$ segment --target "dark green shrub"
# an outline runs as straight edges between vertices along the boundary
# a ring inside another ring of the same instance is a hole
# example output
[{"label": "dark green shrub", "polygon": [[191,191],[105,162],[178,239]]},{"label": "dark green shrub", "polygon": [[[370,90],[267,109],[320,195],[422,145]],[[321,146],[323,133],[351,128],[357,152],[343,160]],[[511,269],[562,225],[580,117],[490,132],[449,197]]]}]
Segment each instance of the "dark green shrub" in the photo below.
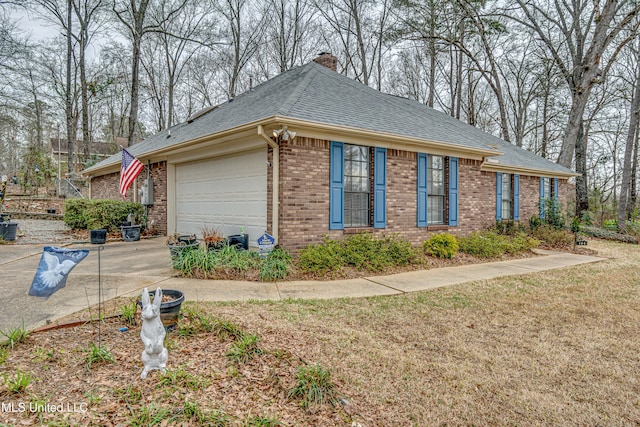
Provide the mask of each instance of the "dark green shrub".
[{"label": "dark green shrub", "polygon": [[385,258],[389,261],[390,265],[407,265],[415,261],[417,257],[417,252],[411,243],[394,236],[395,237],[387,237],[382,240],[382,252]]},{"label": "dark green shrub", "polygon": [[561,212],[555,199],[546,199],[544,206],[544,212],[545,214],[544,223],[549,225],[557,229],[564,229],[566,222],[566,215],[562,212]]},{"label": "dark green shrub", "polygon": [[322,243],[309,245],[304,248],[299,252],[299,256],[297,264],[301,270],[310,272],[322,274],[327,272],[339,270],[343,266],[342,255],[342,250],[340,242],[325,237]]},{"label": "dark green shrub", "polygon": [[447,233],[440,234],[436,234],[426,241],[423,242],[423,246],[425,253],[435,257],[451,259],[457,254],[459,247],[456,237]]},{"label": "dark green shrub", "polygon": [[542,225],[542,221],[539,216],[535,215],[534,215],[530,217],[529,222],[529,226],[531,230],[535,230],[536,229],[540,226]]},{"label": "dark green shrub", "polygon": [[122,223],[126,221],[129,214],[132,213],[134,223],[139,224],[143,224],[144,212],[144,208],[143,204],[126,201],[102,199],[70,199],[65,201],[65,208],[64,221],[71,229],[99,229],[106,228],[112,231],[118,231]]},{"label": "dark green shrub", "polygon": [[319,274],[324,274],[330,272],[338,272],[344,267],[353,267],[359,270],[370,271],[380,271],[387,267],[397,265],[406,265],[416,260],[417,254],[411,243],[394,236],[378,238],[369,233],[358,233],[350,236],[342,241],[338,241],[325,238],[322,244],[315,244],[307,246],[300,251],[297,266],[303,271]]}]

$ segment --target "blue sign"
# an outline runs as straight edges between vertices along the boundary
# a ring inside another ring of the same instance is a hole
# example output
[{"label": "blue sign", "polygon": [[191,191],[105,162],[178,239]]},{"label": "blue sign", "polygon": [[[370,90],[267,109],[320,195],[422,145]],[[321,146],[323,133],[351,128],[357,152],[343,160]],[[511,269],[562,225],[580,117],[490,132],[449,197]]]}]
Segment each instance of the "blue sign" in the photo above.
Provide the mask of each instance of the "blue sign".
[{"label": "blue sign", "polygon": [[267,233],[265,233],[257,239],[260,254],[265,255],[272,251],[275,244],[275,240],[273,236],[272,236]]}]

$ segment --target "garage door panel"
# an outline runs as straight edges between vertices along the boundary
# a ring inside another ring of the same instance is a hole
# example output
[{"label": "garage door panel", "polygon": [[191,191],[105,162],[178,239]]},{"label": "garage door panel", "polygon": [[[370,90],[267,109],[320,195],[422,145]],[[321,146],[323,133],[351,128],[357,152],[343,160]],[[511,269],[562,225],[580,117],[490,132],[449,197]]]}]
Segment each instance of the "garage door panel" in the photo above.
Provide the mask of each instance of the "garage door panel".
[{"label": "garage door panel", "polygon": [[203,225],[218,227],[225,235],[238,234],[243,226],[253,243],[266,229],[266,185],[267,179],[266,150],[262,149],[223,158],[216,158],[176,165],[176,216],[177,232],[200,234]]}]

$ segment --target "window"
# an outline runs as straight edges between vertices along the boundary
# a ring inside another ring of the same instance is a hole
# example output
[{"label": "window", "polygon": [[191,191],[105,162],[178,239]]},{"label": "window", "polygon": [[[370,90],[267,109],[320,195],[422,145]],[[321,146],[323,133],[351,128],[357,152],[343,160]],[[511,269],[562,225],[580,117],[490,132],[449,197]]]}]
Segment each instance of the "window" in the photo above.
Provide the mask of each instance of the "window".
[{"label": "window", "polygon": [[344,227],[367,227],[371,225],[371,160],[370,149],[367,147],[344,144]]},{"label": "window", "polygon": [[543,197],[544,199],[548,199],[552,198],[551,182],[551,178],[543,178],[543,187],[542,191]]},{"label": "window", "polygon": [[427,160],[428,182],[428,190],[427,188],[428,200],[427,204],[428,210],[428,215],[427,220],[429,225],[436,224],[445,224],[446,216],[446,205],[445,178],[444,157],[440,156],[429,155]]},{"label": "window", "polygon": [[384,147],[368,147],[345,144],[337,141],[330,141],[329,214],[329,230],[342,230],[346,227],[363,227],[386,228],[386,173],[387,151]]},{"label": "window", "polygon": [[512,175],[504,173],[502,175],[502,220],[509,220],[513,219],[513,190]]},{"label": "window", "polygon": [[458,226],[458,158],[433,155],[422,153],[417,153],[417,227],[427,227],[431,225],[441,225]]}]

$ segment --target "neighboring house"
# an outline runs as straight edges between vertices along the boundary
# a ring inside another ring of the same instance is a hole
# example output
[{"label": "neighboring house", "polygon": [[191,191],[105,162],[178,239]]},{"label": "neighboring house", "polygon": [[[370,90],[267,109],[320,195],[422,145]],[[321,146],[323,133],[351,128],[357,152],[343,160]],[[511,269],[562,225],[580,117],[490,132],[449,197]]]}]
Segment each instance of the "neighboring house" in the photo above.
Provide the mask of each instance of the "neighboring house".
[{"label": "neighboring house", "polygon": [[[115,143],[111,143],[92,141],[90,147],[90,153],[94,159],[102,160],[106,159],[119,152],[119,146],[128,147],[128,138],[117,137]],[[49,141],[49,147],[54,163],[61,162],[65,166],[61,169],[67,172],[68,154],[68,141],[64,138],[51,138]],[[83,159],[84,142],[81,140],[74,142],[73,148],[74,150],[74,171],[79,172],[85,167]]]},{"label": "neighboring house", "polygon": [[[219,227],[225,234],[238,234],[243,226],[252,242],[267,230],[284,247],[295,250],[328,236],[334,238],[365,230],[378,234],[397,234],[415,243],[443,230],[460,236],[502,220],[526,220],[541,213],[541,200],[554,197],[563,206],[571,199],[572,191],[567,181],[576,173],[415,101],[385,94],[335,72],[336,57],[323,53],[315,61],[283,73],[229,101],[206,110],[129,148],[130,152],[150,167],[139,178],[127,196],[138,198],[138,189],[149,173],[154,182],[154,199],[147,216],[163,233],[198,233],[204,225]],[[120,155],[116,155],[84,171],[90,178],[93,198],[118,198]]]}]

